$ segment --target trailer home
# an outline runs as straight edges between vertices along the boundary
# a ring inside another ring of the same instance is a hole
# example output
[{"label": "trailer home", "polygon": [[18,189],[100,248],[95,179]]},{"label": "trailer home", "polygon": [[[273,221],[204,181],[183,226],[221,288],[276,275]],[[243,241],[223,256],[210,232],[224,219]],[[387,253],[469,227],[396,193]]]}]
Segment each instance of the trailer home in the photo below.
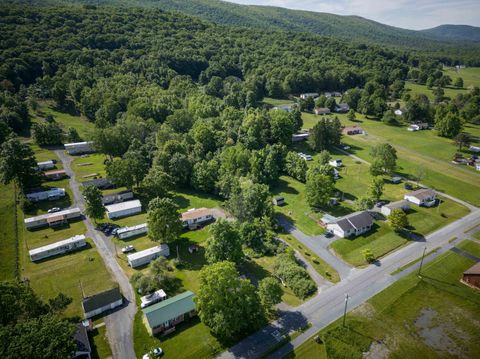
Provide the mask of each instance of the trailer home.
[{"label": "trailer home", "polygon": [[33,202],[37,202],[45,200],[51,200],[49,201],[57,200],[61,198],[65,197],[66,193],[64,188],[52,188],[50,189],[45,191],[41,191],[29,193],[26,194],[27,199]]},{"label": "trailer home", "polygon": [[214,220],[213,214],[211,209],[206,208],[202,208],[196,209],[194,208],[182,213],[181,218],[182,224],[184,228],[195,229],[202,225]]},{"label": "trailer home", "polygon": [[131,201],[123,202],[105,206],[108,218],[111,219],[119,218],[141,213],[142,209],[141,202],[138,200],[133,200]]},{"label": "trailer home", "polygon": [[55,164],[53,160],[48,160],[50,161],[37,162],[37,169],[42,171],[45,170],[53,169],[55,166]]},{"label": "trailer home", "polygon": [[57,242],[41,247],[30,250],[29,253],[31,261],[36,261],[44,259],[53,256],[66,253],[71,252],[79,248],[86,246],[86,240],[84,235],[76,235],[76,236]]},{"label": "trailer home", "polygon": [[138,252],[131,254],[127,256],[128,264],[133,268],[145,265],[149,263],[153,260],[161,256],[167,257],[170,255],[169,246],[166,244],[163,244]]},{"label": "trailer home", "polygon": [[24,222],[27,229],[32,229],[44,226],[48,226],[52,227],[66,223],[70,220],[80,218],[82,214],[79,208],[71,208],[65,210],[53,213],[27,218],[24,219]]},{"label": "trailer home", "polygon": [[71,155],[75,155],[79,154],[90,153],[95,152],[95,151],[93,147],[93,142],[88,142],[84,142],[68,143],[64,145],[65,150]]},{"label": "trailer home", "polygon": [[67,176],[65,170],[53,170],[51,171],[47,171],[43,173],[44,177],[45,177],[50,180],[59,180]]},{"label": "trailer home", "polygon": [[103,196],[102,199],[102,203],[105,205],[109,205],[114,203],[118,203],[133,199],[134,195],[132,191],[122,191]]},{"label": "trailer home", "polygon": [[148,225],[147,223],[143,223],[135,226],[129,227],[123,227],[119,229],[118,230],[116,234],[119,239],[125,239],[140,235],[147,233],[148,229]]}]

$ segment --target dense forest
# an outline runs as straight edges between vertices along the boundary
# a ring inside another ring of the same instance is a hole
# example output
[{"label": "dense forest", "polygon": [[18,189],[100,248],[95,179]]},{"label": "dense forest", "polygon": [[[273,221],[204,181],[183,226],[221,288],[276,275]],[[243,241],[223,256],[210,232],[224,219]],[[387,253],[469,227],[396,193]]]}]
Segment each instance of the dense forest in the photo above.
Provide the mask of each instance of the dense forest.
[{"label": "dense forest", "polygon": [[478,65],[480,49],[478,43],[479,39],[478,28],[453,25],[422,31],[409,30],[386,25],[357,16],[342,16],[333,14],[308,11],[294,10],[278,7],[266,6],[242,5],[224,1],[214,0],[78,0],[71,1],[59,0],[15,0],[15,2],[42,4],[70,4],[109,5],[133,7],[159,8],[164,10],[177,11],[202,18],[209,21],[225,25],[272,30],[279,30],[299,32],[305,32],[344,39],[351,42],[379,44],[383,46],[419,50],[423,52],[428,51],[446,62],[464,63],[471,66]]}]

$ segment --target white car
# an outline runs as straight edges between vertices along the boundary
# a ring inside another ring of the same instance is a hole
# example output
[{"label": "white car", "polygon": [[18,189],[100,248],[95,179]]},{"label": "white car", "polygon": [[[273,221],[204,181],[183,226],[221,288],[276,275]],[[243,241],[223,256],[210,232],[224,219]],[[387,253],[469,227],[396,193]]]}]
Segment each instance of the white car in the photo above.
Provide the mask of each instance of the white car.
[{"label": "white car", "polygon": [[134,246],[133,245],[129,245],[127,246],[122,248],[122,253],[128,253],[134,250]]},{"label": "white car", "polygon": [[159,357],[163,354],[163,350],[159,347],[152,349],[150,352],[143,355],[142,359],[150,359]]},{"label": "white car", "polygon": [[55,207],[50,209],[49,208],[48,213],[53,213],[58,212],[62,209],[58,207]]}]

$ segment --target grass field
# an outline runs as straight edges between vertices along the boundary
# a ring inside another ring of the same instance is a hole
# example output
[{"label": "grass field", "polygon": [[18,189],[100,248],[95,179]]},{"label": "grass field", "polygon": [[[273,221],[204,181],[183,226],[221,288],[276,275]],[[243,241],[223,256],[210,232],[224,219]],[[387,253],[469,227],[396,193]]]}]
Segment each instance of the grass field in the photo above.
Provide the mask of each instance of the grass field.
[{"label": "grass field", "polygon": [[60,124],[63,127],[64,131],[71,127],[75,128],[80,136],[84,140],[89,140],[89,139],[94,128],[94,124],[85,119],[85,118],[75,114],[71,114],[57,110],[53,101],[41,101],[37,110],[33,112],[33,122],[39,121],[44,118],[48,115],[52,115],[56,122]]},{"label": "grass field", "polygon": [[294,102],[294,101],[287,99],[279,99],[269,98],[267,97],[263,99],[263,103],[273,106],[288,105],[293,104]]},{"label": "grass field", "polygon": [[90,154],[83,156],[77,156],[73,158],[72,165],[72,170],[74,171],[77,181],[81,182],[93,179],[95,177],[90,175],[94,175],[99,178],[102,177],[106,177],[106,173],[104,163],[106,156],[102,154]]},{"label": "grass field", "polygon": [[[480,357],[480,338],[478,334],[480,323],[477,319],[480,315],[480,292],[472,289],[460,283],[462,272],[474,264],[471,260],[452,252],[447,252],[424,266],[422,279],[413,273],[401,279],[347,315],[347,329],[343,328],[339,319],[319,333],[323,343],[318,344],[311,338],[287,357],[292,358],[363,358],[368,351],[367,357],[409,358],[413,357],[422,358],[457,357],[472,358]],[[475,244],[476,251],[480,250],[480,245]]]},{"label": "grass field", "polygon": [[[422,85],[410,82],[405,82],[405,90],[413,96],[417,94],[424,94],[432,101],[434,100],[433,89],[435,88],[429,89],[426,85]],[[463,89],[452,87],[454,86],[450,86],[443,89],[444,91],[444,96],[453,99],[459,94],[468,92],[467,88],[461,88]],[[452,78],[453,80],[456,78]]]},{"label": "grass field", "polygon": [[[362,250],[370,249],[376,258],[381,257],[400,247],[409,243],[409,239],[394,232],[385,221],[376,221],[373,231],[368,232],[360,236],[353,238],[344,238],[336,240],[331,244],[331,248],[344,260],[356,266],[365,265],[366,262],[362,254]],[[438,206],[433,208],[425,208],[412,205],[408,216],[410,223],[412,232],[421,235],[425,235],[460,218],[468,213],[468,209],[457,203],[446,199],[442,199],[442,203]]]},{"label": "grass field", "polygon": [[477,243],[473,241],[469,240],[465,240],[456,246],[457,247],[461,249],[478,257],[480,257],[480,245]]},{"label": "grass field", "polygon": [[11,280],[15,278],[17,251],[16,249],[17,245],[15,226],[15,193],[13,184],[6,185],[0,184],[0,237],[2,240],[0,248],[0,280]]},{"label": "grass field", "polygon": [[445,73],[451,77],[454,82],[457,77],[461,77],[464,81],[464,88],[468,88],[472,86],[480,86],[480,68],[476,67],[468,67],[468,68],[456,70],[455,68],[448,68],[444,69]]}]

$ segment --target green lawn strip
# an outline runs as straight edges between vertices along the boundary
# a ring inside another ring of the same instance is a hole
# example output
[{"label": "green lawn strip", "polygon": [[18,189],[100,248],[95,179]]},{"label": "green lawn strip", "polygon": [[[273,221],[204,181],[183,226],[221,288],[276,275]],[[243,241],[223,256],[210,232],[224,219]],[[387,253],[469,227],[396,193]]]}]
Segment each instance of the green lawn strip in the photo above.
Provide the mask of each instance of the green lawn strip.
[{"label": "green lawn strip", "polygon": [[83,117],[76,115],[71,114],[57,110],[54,105],[54,101],[40,101],[38,109],[34,112],[33,121],[35,122],[45,118],[48,115],[52,115],[56,122],[60,124],[63,127],[64,131],[71,127],[75,128],[82,139],[86,141],[90,139],[94,128],[94,124]]},{"label": "green lawn strip", "polygon": [[[82,182],[96,178],[106,177],[106,172],[104,163],[106,156],[102,154],[90,154],[83,156],[75,156],[72,162],[71,167],[75,174],[77,181]],[[94,175],[96,176],[89,176]]]},{"label": "green lawn strip", "polygon": [[0,280],[7,280],[14,279],[17,266],[17,244],[15,208],[15,193],[13,184],[6,185],[0,184],[0,237],[2,240],[2,244],[0,247]]},{"label": "green lawn strip", "polygon": [[303,256],[315,269],[321,276],[330,281],[334,283],[338,283],[340,281],[340,277],[337,271],[326,262],[320,258],[316,256],[311,250],[300,242],[294,237],[290,235],[280,235],[280,237],[286,241],[292,247],[300,252]]},{"label": "green lawn strip", "polygon": [[290,105],[294,103],[292,100],[286,99],[277,99],[265,97],[262,102],[269,105],[273,106]]},{"label": "green lawn strip", "polygon": [[90,344],[92,348],[92,359],[104,359],[112,356],[112,352],[108,340],[105,326],[103,326],[90,331],[89,334]]},{"label": "green lawn strip", "polygon": [[[449,342],[449,349],[458,350],[466,357],[480,357],[480,339],[478,335],[478,324],[470,319],[480,317],[480,293],[460,283],[461,274],[474,263],[470,260],[453,252],[447,252],[424,266],[422,279],[413,273],[401,279],[347,315],[347,330],[341,327],[341,318],[318,333],[323,340],[323,344],[318,344],[311,338],[292,353],[288,358],[362,357],[362,353],[368,351],[371,344],[380,345],[383,356],[403,358],[415,356],[421,358],[437,358],[440,352],[445,352],[445,349],[437,351],[431,348],[422,338],[422,332],[439,328],[436,337],[440,336]],[[430,310],[432,320],[421,328],[417,321],[426,310]]]},{"label": "green lawn strip", "polygon": [[475,256],[480,257],[480,245],[477,243],[470,240],[465,240],[455,246],[458,248],[462,249],[462,250],[471,254]]},{"label": "green lawn strip", "polygon": [[281,176],[276,186],[272,190],[272,196],[283,196],[286,204],[282,206],[275,206],[276,213],[282,214],[300,230],[308,235],[318,235],[324,233],[324,229],[316,222],[321,218],[320,214],[313,211],[308,204],[306,200],[305,185],[302,183],[287,176]]},{"label": "green lawn strip", "polygon": [[474,238],[480,240],[480,231],[478,231],[474,233],[473,236]]},{"label": "green lawn strip", "polygon": [[[435,88],[429,89],[426,85],[422,85],[410,82],[405,82],[405,90],[413,96],[417,94],[424,94],[432,101],[434,100],[433,89]],[[451,86],[449,87],[443,88],[445,97],[449,97],[451,100],[455,99],[458,94],[463,94],[469,92],[465,87],[462,89]]]}]

